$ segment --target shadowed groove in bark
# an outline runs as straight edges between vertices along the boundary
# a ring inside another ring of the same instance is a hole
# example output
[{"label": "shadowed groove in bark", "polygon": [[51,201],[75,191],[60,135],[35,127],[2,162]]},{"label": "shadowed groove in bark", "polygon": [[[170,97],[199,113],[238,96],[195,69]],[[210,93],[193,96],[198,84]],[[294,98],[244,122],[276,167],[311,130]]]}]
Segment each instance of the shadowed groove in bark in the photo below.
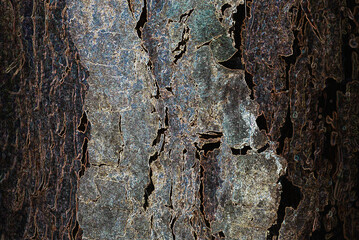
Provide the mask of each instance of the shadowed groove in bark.
[{"label": "shadowed groove in bark", "polygon": [[256,120],[257,125],[260,130],[265,130],[267,134],[268,132],[267,121],[263,113],[257,117]]},{"label": "shadowed groove in bark", "polygon": [[288,139],[292,138],[293,134],[293,126],[290,114],[290,107],[288,106],[287,114],[285,120],[284,125],[280,128],[280,132],[281,134],[279,139],[278,140],[279,145],[278,146],[277,150],[276,150],[279,155],[283,153],[284,143],[285,139],[288,138]]},{"label": "shadowed groove in bark", "polygon": [[297,209],[298,206],[302,198],[302,194],[299,187],[294,186],[289,180],[288,180],[286,175],[279,177],[278,183],[279,182],[280,182],[282,186],[281,200],[280,201],[279,207],[277,213],[277,218],[276,223],[271,226],[268,230],[267,240],[271,240],[275,237],[279,237],[279,231],[280,229],[285,216],[285,211],[286,207],[291,207],[295,209]]},{"label": "shadowed groove in bark", "polygon": [[151,165],[152,162],[158,159],[158,154],[157,152],[149,158],[149,183],[146,187],[144,191],[144,202],[143,207],[145,211],[146,211],[149,205],[148,200],[149,196],[151,195],[155,188],[153,183],[152,176],[153,175]]},{"label": "shadowed groove in bark", "polygon": [[[187,43],[189,39],[190,34],[190,30],[188,26],[185,26],[183,30],[181,40],[177,45],[177,47],[171,52],[175,54],[173,63],[177,64],[178,60],[180,60],[186,52],[187,48]],[[179,22],[184,23],[186,23],[188,19],[191,15],[194,10],[195,9],[192,9],[188,11],[180,16],[180,18]]]},{"label": "shadowed groove in bark", "polygon": [[[237,11],[233,15],[234,24],[229,30],[234,39],[235,47],[237,51],[229,60],[222,62],[218,62],[222,65],[227,68],[232,69],[244,69],[244,65],[242,61],[242,30],[245,26],[245,18],[246,20],[245,11],[245,5],[240,3],[237,7]],[[224,6],[226,6],[225,4],[223,7],[222,5],[222,11]]]},{"label": "shadowed groove in bark", "polygon": [[87,150],[88,144],[88,138],[85,138],[83,144],[82,148],[81,161],[81,168],[79,172],[79,175],[80,177],[83,176],[86,169],[86,168],[90,166],[88,159],[88,148]]},{"label": "shadowed groove in bark", "polygon": [[84,133],[86,130],[88,125],[88,121],[86,112],[84,111],[81,117],[80,122],[80,123],[77,129],[81,132]]},{"label": "shadowed groove in bark", "polygon": [[253,149],[249,146],[245,146],[242,148],[238,149],[234,148],[231,148],[232,154],[235,155],[246,155],[248,151],[248,150],[252,150]]},{"label": "shadowed groove in bark", "polygon": [[170,226],[172,234],[172,236],[173,240],[176,240],[176,238],[174,230],[174,225],[177,219],[177,218],[178,217],[174,216],[171,221]]},{"label": "shadowed groove in bark", "polygon": [[[141,39],[142,39],[142,31],[146,22],[147,22],[147,0],[144,0],[144,4],[141,15],[140,14],[140,18],[137,23],[135,28],[137,32],[138,37]],[[130,10],[132,9],[129,5]]]}]

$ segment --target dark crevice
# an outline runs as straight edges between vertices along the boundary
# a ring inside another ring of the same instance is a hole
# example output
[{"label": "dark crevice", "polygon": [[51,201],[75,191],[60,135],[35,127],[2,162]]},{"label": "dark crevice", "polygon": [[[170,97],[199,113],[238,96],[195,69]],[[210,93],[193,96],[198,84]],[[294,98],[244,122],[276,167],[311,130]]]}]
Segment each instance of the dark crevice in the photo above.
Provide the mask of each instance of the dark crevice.
[{"label": "dark crevice", "polygon": [[319,102],[318,106],[322,109],[323,118],[325,119],[328,116],[333,117],[333,112],[337,112],[337,91],[341,91],[341,92],[345,93],[346,89],[345,90],[346,86],[336,82],[334,79],[330,78],[326,80],[326,86],[322,92],[322,96],[319,98]]},{"label": "dark crevice", "polygon": [[196,49],[199,49],[204,46],[209,46],[213,40],[214,39],[212,39],[208,41],[203,43],[203,44],[196,46]]},{"label": "dark crevice", "polygon": [[210,131],[205,133],[200,133],[199,136],[200,138],[205,139],[221,138],[223,135],[223,133],[222,132]]},{"label": "dark crevice", "polygon": [[[200,156],[199,151],[196,151],[195,153],[195,157],[196,159],[200,159]],[[197,147],[197,146],[196,145],[196,147]],[[195,162],[195,164],[196,164],[196,163]]]},{"label": "dark crevice", "polygon": [[147,63],[148,70],[149,68],[152,72],[153,66],[152,62],[150,59]]},{"label": "dark crevice", "polygon": [[160,93],[160,89],[156,80],[155,79],[156,91],[156,95],[152,97],[156,98],[154,99],[159,99],[161,97]]},{"label": "dark crevice", "polygon": [[223,16],[225,11],[225,10],[231,7],[231,5],[227,3],[225,4],[221,7],[221,12]]},{"label": "dark crevice", "polygon": [[265,117],[263,113],[257,117],[256,121],[257,125],[260,130],[265,130],[267,134],[268,132],[267,122]]},{"label": "dark crevice", "polygon": [[269,145],[268,142],[265,146],[257,150],[257,153],[261,153],[265,151],[267,148],[268,150]]},{"label": "dark crevice", "polygon": [[189,10],[185,13],[180,16],[179,22],[182,23],[186,23],[188,19],[194,10],[195,9],[191,9]]},{"label": "dark crevice", "polygon": [[121,124],[122,126],[121,121],[122,119],[120,114],[119,119],[119,130],[122,135],[122,127]]},{"label": "dark crevice", "polygon": [[159,155],[158,156],[158,152],[155,152],[151,157],[150,155],[149,161],[149,165],[153,162],[158,159]]},{"label": "dark crevice", "polygon": [[[339,150],[336,145],[336,138],[334,141],[332,133],[337,130],[332,127],[334,127],[331,122],[336,120],[329,120],[334,118],[334,114],[337,110],[337,91],[345,91],[345,85],[341,85],[341,83],[338,83],[333,79],[330,78],[326,80],[326,86],[322,92],[322,94],[319,98],[318,104],[318,108],[319,114],[318,112],[317,122],[324,121],[324,125],[327,130],[325,133],[325,139],[323,143],[323,149],[325,149],[322,154],[322,158],[328,161],[332,167],[330,173],[331,176],[335,176],[335,171],[336,173],[339,164],[337,160],[339,152]],[[319,163],[316,168],[320,168]]]},{"label": "dark crevice", "polygon": [[172,87],[166,87],[165,89],[173,94],[173,90]]},{"label": "dark crevice", "polygon": [[225,10],[231,7],[231,5],[227,3],[225,4],[221,7],[221,11],[222,16],[220,17],[217,19],[221,22],[223,22],[223,17],[221,17],[224,16]]},{"label": "dark crevice", "polygon": [[110,165],[103,163],[98,165],[93,164],[94,166],[101,167],[106,166],[110,166]]},{"label": "dark crevice", "polygon": [[173,209],[172,197],[173,191],[173,187],[172,184],[170,190],[169,199],[170,205],[164,205],[167,207],[171,209]]},{"label": "dark crevice", "polygon": [[233,15],[234,26],[229,29],[230,33],[233,37],[235,45],[235,47],[237,51],[229,60],[222,62],[220,62],[220,64],[227,68],[232,69],[244,69],[244,65],[242,61],[242,51],[241,47],[242,43],[242,28],[244,28],[245,14],[245,5],[240,3],[237,7],[237,11]]},{"label": "dark crevice", "polygon": [[195,240],[199,239],[198,238],[197,235],[195,231],[193,231],[193,235]]},{"label": "dark crevice", "polygon": [[[187,49],[187,43],[189,39],[189,34],[190,30],[188,26],[185,26],[182,33],[182,37],[180,42],[179,42],[177,46],[177,47],[171,52],[175,54],[173,63],[177,64],[178,60],[182,58],[182,57],[185,53]],[[182,23],[186,23],[188,19],[194,10],[195,9],[192,9],[188,11],[180,16],[179,22]]]},{"label": "dark crevice", "polygon": [[168,128],[169,124],[168,112],[168,108],[166,106],[165,111],[165,119],[164,123],[166,128]]},{"label": "dark crevice", "polygon": [[286,116],[284,125],[280,129],[281,136],[280,137],[278,140],[279,145],[277,149],[277,153],[278,155],[282,154],[284,146],[284,142],[286,138],[291,138],[293,135],[293,125],[291,120],[290,111],[290,107],[288,106],[287,114]]},{"label": "dark crevice", "polygon": [[246,155],[248,151],[248,150],[252,150],[253,149],[249,146],[244,146],[244,147],[240,149],[232,148],[231,149],[233,155]]},{"label": "dark crevice", "polygon": [[174,229],[174,225],[177,219],[176,215],[175,217],[172,218],[170,225],[172,236],[173,240],[175,240],[176,239]]},{"label": "dark crevice", "polygon": [[225,239],[225,233],[224,235],[223,231],[221,231],[218,233],[220,238],[223,239]]},{"label": "dark crevice", "polygon": [[121,158],[121,154],[123,151],[124,145],[123,140],[122,125],[122,118],[120,114],[119,119],[119,131],[122,144],[120,149],[118,153],[118,167],[120,164]]},{"label": "dark crevice", "polygon": [[86,131],[88,123],[87,115],[85,111],[84,111],[81,117],[80,122],[80,123],[77,129],[81,132],[84,133]]},{"label": "dark crevice", "polygon": [[145,187],[144,202],[143,207],[145,211],[146,211],[149,205],[148,200],[149,196],[151,195],[154,190],[154,185],[152,179],[152,174],[153,176],[151,165],[151,163],[157,159],[158,157],[157,151],[153,156],[150,157],[149,162],[149,177],[150,181],[146,188]]},{"label": "dark crevice", "polygon": [[295,186],[288,180],[286,175],[280,177],[278,182],[280,182],[282,186],[281,200],[280,201],[279,207],[277,213],[277,218],[276,223],[271,226],[268,230],[267,240],[277,239],[279,235],[279,231],[280,229],[285,216],[285,208],[287,207],[291,207],[296,210],[302,198],[302,194],[299,187]]},{"label": "dark crevice", "polygon": [[136,25],[135,30],[136,28],[137,33],[139,38],[142,39],[142,31],[146,22],[147,22],[147,2],[148,1],[144,0],[144,4],[141,15],[140,14],[140,18]]},{"label": "dark crevice", "polygon": [[[146,186],[145,191],[144,198],[144,202],[143,207],[145,211],[146,211],[149,205],[148,200],[149,196],[151,195],[155,188],[153,182],[152,177],[153,173],[151,165],[152,163],[153,162],[157,160],[161,152],[163,151],[164,145],[165,142],[164,141],[161,147],[160,153],[156,152],[151,156],[150,157],[148,162],[149,166],[149,184]],[[160,134],[159,134],[155,140],[154,141],[163,134],[164,134],[164,132]],[[161,128],[159,131],[162,130]],[[157,144],[156,142],[155,144]]]},{"label": "dark crevice", "polygon": [[250,97],[250,99],[254,100],[254,87],[255,85],[253,80],[253,76],[249,73],[246,70],[245,73],[245,80],[247,85],[251,92]]},{"label": "dark crevice", "polygon": [[66,121],[65,124],[63,128],[59,134],[57,134],[61,137],[63,137],[65,135],[67,127],[66,129]]},{"label": "dark crevice", "polygon": [[77,236],[79,232],[79,224],[77,220],[75,222],[75,226],[72,231],[72,238],[74,239],[78,239]]},{"label": "dark crevice", "polygon": [[131,0],[127,0],[128,5],[129,9],[133,16],[133,11],[132,7]]},{"label": "dark crevice", "polygon": [[88,166],[89,168],[88,155],[88,149],[87,151],[88,143],[88,138],[85,138],[84,141],[82,148],[81,163],[81,168],[79,172],[79,176],[81,177],[83,176],[85,171]]},{"label": "dark crevice", "polygon": [[208,143],[203,144],[202,148],[200,149],[204,151],[204,155],[207,155],[207,153],[214,150],[215,149],[220,147],[221,142],[219,140],[218,142]]},{"label": "dark crevice", "polygon": [[156,138],[153,140],[152,145],[153,146],[157,145],[161,141],[161,137],[163,134],[163,141],[160,150],[155,152],[152,156],[150,156],[148,161],[149,169],[149,178],[150,182],[145,189],[143,209],[146,211],[149,205],[148,200],[149,197],[155,189],[152,178],[153,173],[151,165],[153,162],[157,160],[160,155],[164,150],[165,142],[165,133],[167,129],[168,123],[168,108],[166,108],[165,113],[165,121],[164,125],[167,127],[158,129]]},{"label": "dark crevice", "polygon": [[168,128],[161,128],[159,129],[158,129],[156,138],[153,140],[152,145],[153,146],[157,145],[160,141],[161,140],[161,136],[164,134],[167,129]]},{"label": "dark crevice", "polygon": [[[182,58],[182,57],[185,53],[187,49],[187,42],[189,39],[189,32],[190,30],[188,26],[185,26],[182,33],[182,40],[178,43],[177,47],[171,52],[175,54],[173,63],[177,64],[178,60]],[[176,52],[179,52],[177,55]]]}]

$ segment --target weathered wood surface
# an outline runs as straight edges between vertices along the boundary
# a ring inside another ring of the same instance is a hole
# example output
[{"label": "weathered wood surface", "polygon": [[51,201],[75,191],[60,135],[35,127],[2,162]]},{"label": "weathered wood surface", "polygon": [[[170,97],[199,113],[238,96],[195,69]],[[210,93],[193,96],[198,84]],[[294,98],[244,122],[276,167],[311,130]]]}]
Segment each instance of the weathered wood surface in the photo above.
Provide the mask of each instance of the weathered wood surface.
[{"label": "weathered wood surface", "polygon": [[354,0],[278,0],[256,0],[244,2],[231,0],[187,1],[84,0],[16,1],[0,0],[1,6],[1,69],[1,119],[0,238],[5,239],[276,239],[354,239],[359,233],[358,170],[358,40],[358,7]]}]

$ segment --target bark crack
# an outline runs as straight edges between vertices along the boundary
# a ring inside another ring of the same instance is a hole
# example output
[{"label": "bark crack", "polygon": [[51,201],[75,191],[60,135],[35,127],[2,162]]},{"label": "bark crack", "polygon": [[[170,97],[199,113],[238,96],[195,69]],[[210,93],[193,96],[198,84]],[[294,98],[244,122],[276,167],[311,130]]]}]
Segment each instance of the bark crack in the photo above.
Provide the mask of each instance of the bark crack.
[{"label": "bark crack", "polygon": [[[137,32],[139,38],[142,39],[142,33],[144,26],[147,21],[147,2],[148,1],[144,0],[144,4],[141,15],[140,14],[140,19],[138,21],[135,28]],[[132,8],[131,6],[130,11]],[[127,0],[129,1],[131,0]]]},{"label": "bark crack", "polygon": [[[160,144],[160,149],[157,151],[151,156],[150,157],[148,162],[149,166],[149,182],[144,191],[144,202],[143,207],[145,211],[146,211],[149,206],[149,204],[148,200],[150,196],[155,189],[152,178],[153,174],[153,171],[151,165],[154,161],[156,161],[161,154],[164,150],[165,143],[166,139],[165,138],[165,134],[168,128],[168,109],[166,106],[164,120],[163,124],[164,126],[159,129],[158,129],[156,138],[152,141],[152,146],[156,146],[162,142],[161,146]],[[171,190],[172,192],[172,187]]]},{"label": "bark crack", "polygon": [[82,147],[81,162],[81,168],[79,172],[79,177],[81,177],[83,176],[85,171],[88,166],[89,168],[88,155],[88,148],[87,150],[88,144],[88,138],[85,137]]},{"label": "bark crack", "polygon": [[120,164],[122,155],[124,147],[123,135],[122,130],[122,118],[120,114],[119,119],[119,131],[121,143],[122,143],[118,154],[119,154],[118,159],[118,167]]},{"label": "bark crack", "polygon": [[173,240],[176,240],[176,238],[174,230],[174,225],[177,219],[177,218],[178,217],[174,216],[171,221],[170,226]]},{"label": "bark crack", "polygon": [[231,58],[226,61],[218,63],[220,64],[227,68],[232,69],[244,69],[244,65],[242,59],[242,41],[242,31],[245,27],[246,13],[246,5],[244,4],[239,4],[237,7],[237,11],[233,14],[233,18],[234,24],[229,30],[229,32],[234,40],[235,46],[234,46],[237,50],[237,51]]},{"label": "bark crack", "polygon": [[293,183],[288,180],[287,175],[284,175],[279,178],[278,182],[280,182],[282,186],[281,200],[280,201],[279,207],[277,213],[277,218],[276,223],[271,226],[268,230],[267,239],[268,240],[276,239],[279,235],[279,231],[285,217],[285,210],[287,207],[291,207],[296,210],[302,198],[302,194],[299,187],[293,185]]},{"label": "bark crack", "polygon": [[249,150],[251,150],[253,149],[249,146],[244,146],[244,147],[239,149],[233,148],[231,148],[232,154],[235,155],[246,155]]},{"label": "bark crack", "polygon": [[79,125],[77,129],[82,133],[85,133],[88,125],[88,121],[86,112],[84,111],[81,117]]},{"label": "bark crack", "polygon": [[187,43],[189,39],[189,34],[190,30],[188,26],[185,26],[185,27],[182,33],[182,40],[178,43],[177,47],[171,52],[175,54],[173,63],[177,64],[178,60],[182,58],[182,57],[185,53],[187,49]]},{"label": "bark crack", "polygon": [[[171,52],[175,54],[173,63],[177,64],[178,60],[182,58],[182,57],[185,53],[187,49],[187,43],[189,39],[189,34],[190,30],[188,26],[186,25],[183,30],[181,40],[177,45],[177,47]],[[180,16],[179,22],[185,24],[187,24],[186,23],[194,10],[195,9],[190,9],[185,13]]]}]

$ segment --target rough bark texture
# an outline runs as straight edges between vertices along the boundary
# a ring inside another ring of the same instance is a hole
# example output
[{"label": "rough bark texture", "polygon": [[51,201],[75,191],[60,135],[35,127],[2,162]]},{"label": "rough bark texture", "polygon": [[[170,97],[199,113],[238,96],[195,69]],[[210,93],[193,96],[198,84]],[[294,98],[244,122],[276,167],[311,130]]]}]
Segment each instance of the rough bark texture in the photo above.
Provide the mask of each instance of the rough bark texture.
[{"label": "rough bark texture", "polygon": [[302,197],[299,204],[292,201],[284,202],[291,197],[282,195],[282,202],[278,214],[278,221],[270,230],[270,237],[279,234],[279,239],[355,239],[358,235],[359,204],[357,196],[358,182],[358,108],[357,104],[359,91],[358,72],[358,8],[353,1],[329,0],[331,1],[287,1],[280,4],[276,1],[252,1],[251,14],[243,34],[243,45],[245,66],[249,73],[253,75],[255,97],[263,114],[270,139],[279,142],[277,153],[285,157],[288,163],[287,179],[300,189]]},{"label": "rough bark texture", "polygon": [[20,1],[0,0],[1,6],[1,73],[1,114],[0,239],[355,239],[359,234],[358,167],[359,133],[358,28],[359,8],[354,0],[256,0],[243,2],[239,0],[142,0],[80,0]]},{"label": "rough bark texture", "polygon": [[79,230],[76,218],[76,194],[82,165],[86,165],[83,148],[86,144],[85,122],[81,122],[86,84],[86,73],[80,62],[69,35],[66,19],[66,5],[64,1],[14,1],[0,0],[1,23],[0,38],[1,43],[0,52],[1,83],[0,90],[1,101],[0,142],[1,159],[0,180],[0,239],[75,239]]},{"label": "rough bark texture", "polygon": [[[236,8],[235,3],[223,10],[223,2],[217,1],[166,1],[151,2],[111,1],[69,1],[69,21],[71,25],[71,32],[83,62],[89,70],[89,90],[86,103],[86,110],[92,127],[89,148],[91,167],[80,181],[78,218],[86,239],[208,239],[225,237],[229,239],[244,238],[263,239],[276,217],[280,193],[279,177],[285,174],[285,161],[270,148],[260,153],[256,152],[269,143],[265,133],[260,131],[255,122],[259,105],[249,98],[250,92],[246,86],[244,70],[233,70],[223,67],[219,62],[229,59],[236,51],[229,33],[230,18],[222,23],[217,19],[228,17]],[[242,154],[232,153],[248,148],[248,152]]]}]

